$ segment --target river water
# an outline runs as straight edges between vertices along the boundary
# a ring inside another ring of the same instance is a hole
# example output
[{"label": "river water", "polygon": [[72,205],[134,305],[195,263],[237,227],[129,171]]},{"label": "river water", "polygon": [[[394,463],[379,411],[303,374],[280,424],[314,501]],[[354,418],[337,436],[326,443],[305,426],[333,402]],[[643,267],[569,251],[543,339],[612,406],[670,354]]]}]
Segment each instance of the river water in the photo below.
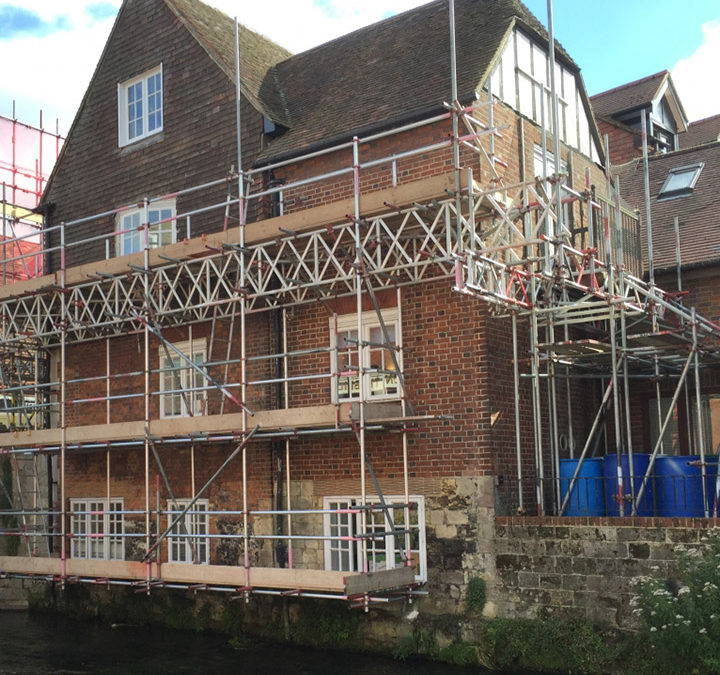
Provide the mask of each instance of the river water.
[{"label": "river water", "polygon": [[375,656],[272,645],[234,651],[223,636],[182,632],[156,628],[125,626],[113,627],[91,623],[80,623],[61,616],[0,611],[0,674],[58,673],[68,675],[172,673],[200,673],[248,675],[459,675],[479,674],[478,668],[468,669],[442,664],[413,661],[404,662]]}]

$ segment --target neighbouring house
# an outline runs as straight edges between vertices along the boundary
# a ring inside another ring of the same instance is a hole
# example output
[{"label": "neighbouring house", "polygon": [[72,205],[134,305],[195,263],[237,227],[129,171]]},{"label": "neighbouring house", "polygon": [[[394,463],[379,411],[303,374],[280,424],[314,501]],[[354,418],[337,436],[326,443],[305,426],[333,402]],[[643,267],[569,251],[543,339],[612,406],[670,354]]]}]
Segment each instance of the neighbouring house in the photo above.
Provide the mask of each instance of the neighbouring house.
[{"label": "neighbouring house", "polygon": [[687,118],[669,72],[665,70],[655,74],[594,95],[591,100],[601,134],[609,138],[611,164],[620,164],[642,154],[642,119],[645,118],[648,146],[652,152],[669,152],[681,148],[681,139],[688,128]]},{"label": "neighbouring house", "polygon": [[698,120],[690,123],[687,128],[687,132],[678,136],[679,147],[684,149],[698,146],[702,144],[715,142],[720,140],[720,114]]},{"label": "neighbouring house", "polygon": [[[716,292],[720,267],[720,240],[715,231],[715,212],[720,174],[720,142],[702,142],[698,145],[663,154],[654,154],[648,158],[648,191],[651,218],[652,256],[655,280],[667,292],[715,323],[720,323],[720,306]],[[704,373],[700,403],[702,424],[698,425],[696,405],[682,399],[672,403],[673,386],[667,380],[662,385],[660,410],[665,414],[670,407],[674,409],[664,436],[665,453],[673,455],[695,455],[699,440],[697,436],[701,427],[707,452],[717,455],[720,444],[720,392],[717,368],[707,368]],[[645,184],[645,174],[641,160],[634,160],[617,168],[624,198],[641,212],[644,259],[649,260]],[[652,447],[658,439],[660,427],[655,391],[648,388],[642,417],[646,427],[638,426],[638,440],[641,444],[643,436]],[[709,489],[714,490],[714,480]]]},{"label": "neighbouring house", "polygon": [[[648,516],[622,477],[563,475],[564,460],[625,453],[631,430],[632,376],[651,378],[654,359],[674,375],[687,344],[690,310],[643,280],[638,216],[617,198],[579,68],[517,0],[456,0],[453,26],[445,0],[427,4],[296,55],[239,25],[197,0],[125,0],[41,202],[49,275],[2,289],[3,339],[36,354],[36,373],[12,374],[13,411],[32,411],[35,421],[0,435],[3,454],[54,457],[54,483],[22,517],[20,555],[0,557],[3,574],[134,586],[148,592],[160,588],[227,591],[249,599],[256,595],[346,599],[353,607],[387,606],[392,599],[416,600],[427,615],[459,614],[469,580],[483,576],[489,587],[487,614],[524,615],[543,607],[629,626],[630,582],[650,561],[617,534],[646,542],[636,520],[614,521],[604,516]],[[669,346],[628,348],[625,337],[649,340],[673,327],[680,337]],[[693,349],[718,336],[713,322],[698,318]],[[596,603],[609,576],[616,580],[612,608]]]}]

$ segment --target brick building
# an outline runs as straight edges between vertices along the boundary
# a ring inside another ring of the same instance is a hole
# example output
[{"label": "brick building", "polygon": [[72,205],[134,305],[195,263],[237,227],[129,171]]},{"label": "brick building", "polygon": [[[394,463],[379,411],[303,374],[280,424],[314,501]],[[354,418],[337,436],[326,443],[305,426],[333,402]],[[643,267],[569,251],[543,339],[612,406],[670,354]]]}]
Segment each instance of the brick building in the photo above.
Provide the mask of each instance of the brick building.
[{"label": "brick building", "polygon": [[[562,512],[566,506],[558,472],[560,458],[587,452],[580,438],[596,438],[595,408],[607,409],[606,381],[631,398],[616,352],[616,323],[628,316],[644,332],[661,305],[671,322],[690,313],[642,281],[638,219],[616,197],[579,69],[521,3],[514,0],[433,2],[294,56],[196,0],[125,0],[42,201],[49,275],[1,289],[4,339],[36,354],[43,368],[6,389],[14,407],[34,409],[34,423],[0,436],[4,454],[42,453],[55,458],[56,480],[45,496],[45,512],[25,512],[27,555],[0,558],[4,573],[184,588],[338,598],[363,606],[427,591],[432,612],[456,612],[470,577],[495,578],[494,515]],[[621,454],[624,423],[618,398],[605,445]],[[700,337],[714,333],[713,323],[698,322]]]}]

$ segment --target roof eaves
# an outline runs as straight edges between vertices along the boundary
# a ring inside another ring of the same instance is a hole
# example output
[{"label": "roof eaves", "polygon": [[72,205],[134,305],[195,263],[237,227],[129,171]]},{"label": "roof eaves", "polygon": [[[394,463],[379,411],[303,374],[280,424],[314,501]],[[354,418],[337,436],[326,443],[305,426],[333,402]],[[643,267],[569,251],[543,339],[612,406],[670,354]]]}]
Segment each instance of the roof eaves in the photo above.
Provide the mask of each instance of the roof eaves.
[{"label": "roof eaves", "polygon": [[[413,110],[348,132],[344,132],[331,137],[318,140],[308,145],[288,150],[275,155],[271,154],[272,145],[255,163],[253,168],[260,168],[267,165],[285,161],[319,151],[324,150],[351,140],[354,136],[363,137],[396,127],[415,122],[439,113],[446,112],[445,106],[439,104]],[[475,97],[473,93],[460,98],[461,103]]]}]

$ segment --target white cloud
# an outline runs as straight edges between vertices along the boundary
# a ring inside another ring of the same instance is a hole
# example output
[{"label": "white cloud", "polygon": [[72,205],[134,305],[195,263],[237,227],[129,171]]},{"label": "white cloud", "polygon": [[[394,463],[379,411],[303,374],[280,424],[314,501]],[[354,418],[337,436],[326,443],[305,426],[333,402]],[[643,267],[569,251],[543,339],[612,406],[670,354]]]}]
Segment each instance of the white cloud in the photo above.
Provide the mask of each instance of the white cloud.
[{"label": "white cloud", "polygon": [[692,121],[714,115],[720,114],[720,89],[716,85],[715,73],[720,62],[720,20],[702,24],[703,42],[688,58],[679,60],[672,70],[672,77],[688,117]]},{"label": "white cloud", "polygon": [[[94,21],[87,11],[88,5],[111,5],[119,9],[122,0],[75,0],[68,2],[53,0],[22,0],[23,9],[36,13],[46,22],[54,24],[60,17],[68,28],[43,36],[24,36],[9,40],[0,40],[0,63],[13,65],[4,68],[0,88],[0,114],[10,117],[13,113],[12,100],[16,101],[16,117],[35,126],[41,109],[45,128],[54,131],[55,119],[59,119],[61,133],[67,132],[97,63],[115,17]],[[263,34],[293,52],[299,52],[391,15],[423,4],[426,0],[366,0],[362,3],[352,3],[345,0],[284,0],[276,2],[252,3],[233,0],[208,0],[211,4],[232,17],[239,12],[238,21]]]},{"label": "white cloud", "polygon": [[209,0],[209,4],[216,7],[232,17],[236,15],[239,22],[265,35],[293,52],[300,52],[344,34],[397,13],[419,6],[429,0],[365,0],[361,3],[344,0],[295,0],[274,3],[271,11],[266,3],[239,3],[235,0]]},{"label": "white cloud", "polygon": [[[24,9],[35,12],[47,23],[63,16],[67,27],[43,36],[24,35],[11,40],[0,40],[0,63],[4,63],[2,80],[0,84],[0,114],[10,117],[13,113],[12,101],[16,102],[15,114],[19,120],[35,125],[39,124],[39,111],[43,110],[43,126],[54,132],[55,120],[59,120],[61,133],[67,132],[97,63],[115,17],[96,21],[85,11],[87,6],[100,4],[96,2],[59,3],[53,0],[26,0],[23,4]],[[113,4],[119,6],[118,0],[114,0]]]}]

